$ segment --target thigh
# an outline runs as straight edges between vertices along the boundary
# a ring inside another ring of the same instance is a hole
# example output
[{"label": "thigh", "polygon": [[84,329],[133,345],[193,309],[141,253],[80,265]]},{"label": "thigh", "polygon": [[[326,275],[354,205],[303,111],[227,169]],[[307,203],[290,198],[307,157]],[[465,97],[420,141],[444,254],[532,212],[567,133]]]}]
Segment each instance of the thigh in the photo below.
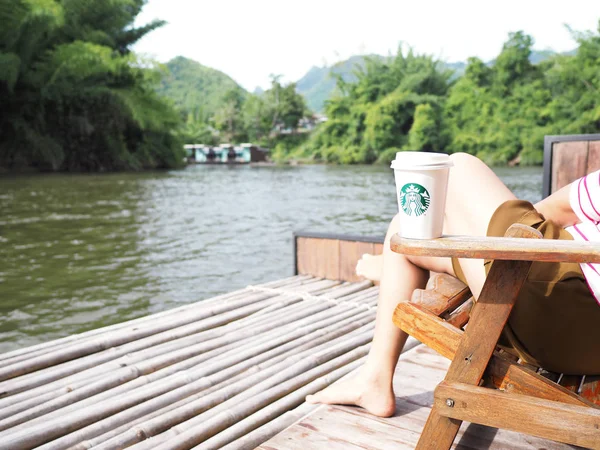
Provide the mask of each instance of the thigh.
[{"label": "thigh", "polygon": [[[445,225],[447,234],[479,236],[486,236],[491,219],[498,208],[507,201],[516,199],[515,195],[511,192],[490,168],[477,158],[467,154],[458,153],[451,156],[454,166],[450,171],[446,210]],[[486,274],[484,269],[483,260],[473,259],[459,259],[458,263],[462,272],[461,277],[469,286],[474,296],[478,298],[485,281]]]}]

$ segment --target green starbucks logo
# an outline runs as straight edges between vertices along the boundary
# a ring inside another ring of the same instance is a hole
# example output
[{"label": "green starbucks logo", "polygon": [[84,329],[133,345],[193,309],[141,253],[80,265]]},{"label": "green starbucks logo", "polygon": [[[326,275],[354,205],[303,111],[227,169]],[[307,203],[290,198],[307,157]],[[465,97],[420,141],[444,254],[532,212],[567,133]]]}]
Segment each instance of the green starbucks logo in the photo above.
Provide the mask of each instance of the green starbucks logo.
[{"label": "green starbucks logo", "polygon": [[430,204],[430,196],[428,191],[422,186],[416,183],[410,183],[405,185],[401,188],[399,193],[400,205],[405,213],[410,216],[420,216],[426,212]]}]

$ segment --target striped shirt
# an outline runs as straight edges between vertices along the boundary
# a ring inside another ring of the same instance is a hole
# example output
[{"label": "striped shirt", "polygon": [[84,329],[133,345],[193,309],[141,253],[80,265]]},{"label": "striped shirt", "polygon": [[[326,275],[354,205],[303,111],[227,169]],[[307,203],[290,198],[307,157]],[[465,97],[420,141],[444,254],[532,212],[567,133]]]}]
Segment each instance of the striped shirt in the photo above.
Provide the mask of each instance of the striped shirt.
[{"label": "striped shirt", "polygon": [[[570,205],[573,210],[581,222],[572,226],[565,229],[573,236],[574,240],[590,242],[600,243],[600,171],[596,171],[572,183],[570,190]],[[587,282],[589,288],[600,305],[600,264],[594,263],[582,263],[581,268]]]}]

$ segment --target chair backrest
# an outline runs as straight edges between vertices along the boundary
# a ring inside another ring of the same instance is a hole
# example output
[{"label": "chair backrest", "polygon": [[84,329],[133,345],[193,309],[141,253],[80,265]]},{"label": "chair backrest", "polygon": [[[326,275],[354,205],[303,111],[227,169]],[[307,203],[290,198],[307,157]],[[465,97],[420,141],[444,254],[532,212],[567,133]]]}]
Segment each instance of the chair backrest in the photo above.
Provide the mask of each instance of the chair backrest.
[{"label": "chair backrest", "polygon": [[571,135],[545,136],[544,147],[544,163],[543,190],[542,194],[544,198],[566,185],[590,172],[600,169],[600,134],[587,134],[583,135]]}]

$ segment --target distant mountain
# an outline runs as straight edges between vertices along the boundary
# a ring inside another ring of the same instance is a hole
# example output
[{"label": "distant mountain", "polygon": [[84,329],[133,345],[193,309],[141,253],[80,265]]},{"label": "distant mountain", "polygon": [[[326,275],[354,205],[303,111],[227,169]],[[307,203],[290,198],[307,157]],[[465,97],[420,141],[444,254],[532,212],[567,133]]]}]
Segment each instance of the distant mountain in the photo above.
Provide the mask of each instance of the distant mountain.
[{"label": "distant mountain", "polygon": [[[354,71],[357,67],[364,66],[365,56],[357,55],[329,67],[319,67],[313,66],[297,83],[297,91],[304,96],[308,106],[315,112],[322,112],[324,108],[324,102],[333,94],[336,84],[335,79],[330,76],[330,72],[340,74],[344,80],[351,81],[355,78]],[[551,50],[533,50],[531,54],[530,59],[533,64],[537,64],[552,57],[558,53]],[[462,76],[467,66],[467,62],[444,62],[443,64],[449,69],[454,71],[454,79]],[[576,49],[562,54],[568,55],[572,55],[576,53]],[[494,60],[487,62],[488,65],[493,64]],[[376,57],[379,55],[369,55]]]},{"label": "distant mountain", "polygon": [[296,88],[297,92],[303,95],[309,108],[316,112],[321,112],[324,106],[324,102],[331,96],[336,86],[336,80],[331,76],[331,72],[336,74],[340,74],[345,81],[351,81],[355,79],[354,71],[356,68],[364,66],[366,56],[362,55],[357,55],[331,66],[319,67],[313,66],[296,84]]},{"label": "distant mountain", "polygon": [[222,103],[223,97],[229,90],[236,89],[246,93],[246,91],[227,75],[215,69],[204,66],[193,60],[179,56],[169,61],[166,65],[168,72],[162,80],[158,89],[159,93],[173,100],[178,109],[184,112],[197,111],[201,109],[203,113],[209,115],[215,112]]}]

